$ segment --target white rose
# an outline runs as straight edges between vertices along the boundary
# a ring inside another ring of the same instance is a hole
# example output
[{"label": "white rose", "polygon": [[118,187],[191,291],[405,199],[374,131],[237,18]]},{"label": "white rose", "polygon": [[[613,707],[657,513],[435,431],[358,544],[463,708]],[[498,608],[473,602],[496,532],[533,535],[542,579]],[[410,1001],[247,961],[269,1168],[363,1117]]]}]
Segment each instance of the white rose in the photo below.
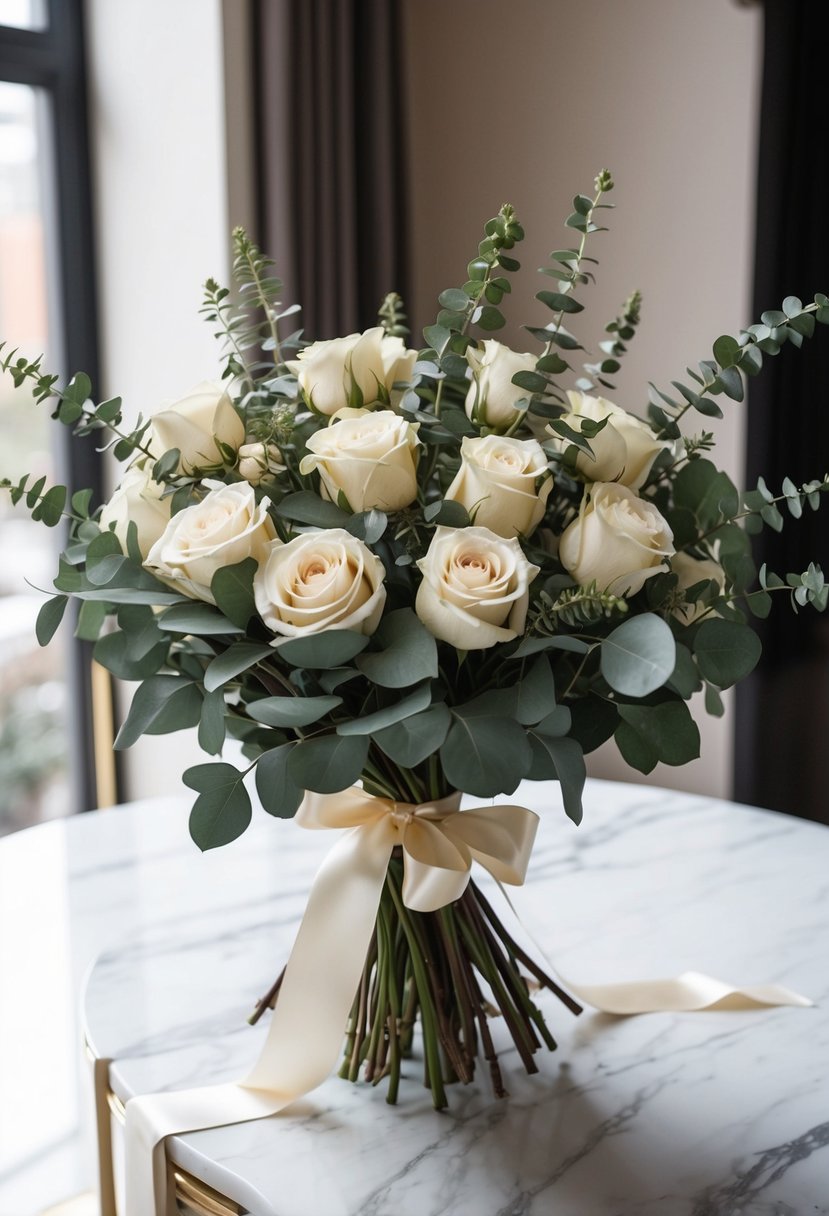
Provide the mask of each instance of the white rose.
[{"label": "white rose", "polygon": [[238,471],[240,476],[254,486],[258,486],[262,480],[268,477],[274,477],[286,470],[285,464],[281,462],[281,453],[276,445],[260,442],[243,444],[238,451]]},{"label": "white rose", "polygon": [[529,536],[542,519],[553,482],[547,466],[547,459],[540,445],[533,439],[522,440],[490,434],[482,437],[464,437],[461,447],[461,467],[446,493],[445,498],[461,503],[474,518],[475,524],[488,528],[502,536]]},{"label": "white rose", "polygon": [[235,450],[244,443],[245,435],[244,425],[223,385],[205,381],[196,386],[188,395],[153,416],[147,444],[157,460],[167,451],[176,448],[180,451],[180,471],[190,474],[194,469],[224,464],[225,458],[218,444],[223,444]]},{"label": "white rose", "polygon": [[517,353],[496,340],[484,340],[482,351],[473,347],[468,348],[466,356],[473,373],[472,383],[467,393],[465,405],[467,415],[475,423],[499,430],[506,430],[526,411],[515,409],[515,401],[529,396],[528,391],[512,383],[512,376],[521,371],[534,371],[537,359],[533,353]]},{"label": "white rose", "polygon": [[386,596],[383,564],[364,543],[341,528],[305,533],[286,544],[273,547],[266,562],[260,565],[254,578],[254,593],[257,610],[267,627],[277,634],[295,637],[335,629],[352,630],[369,636],[376,630],[382,614]]},{"label": "white rose", "polygon": [[417,563],[423,575],[415,606],[417,615],[432,634],[461,650],[485,649],[501,642],[511,641],[524,631],[529,595],[528,587],[540,569],[527,560],[517,539],[500,537],[485,527],[451,528],[438,526],[425,557]]},{"label": "white rose", "polygon": [[149,552],[144,565],[184,594],[211,603],[215,601],[210,589],[212,579],[217,570],[252,557],[262,563],[276,539],[275,527],[267,511],[269,500],[264,497],[257,506],[253,487],[246,482],[229,485],[208,479],[201,483],[210,490],[202,501],[184,509],[173,516],[164,532]]},{"label": "white rose", "polygon": [[[683,552],[676,552],[671,558],[670,563],[671,571],[678,576],[678,590],[683,591],[705,580],[713,580],[721,592],[724,590],[725,576],[722,566],[712,559],[699,559]],[[673,615],[686,624],[690,624],[707,610],[707,604],[701,601],[686,603],[676,608]]]},{"label": "white rose", "polygon": [[395,408],[404,391],[393,387],[396,382],[409,382],[412,377],[413,369],[418,357],[417,350],[407,349],[402,339],[398,337],[384,336],[381,345],[381,354],[383,362],[385,386],[388,392],[390,404]]},{"label": "white rose", "polygon": [[386,405],[390,400],[390,389],[395,380],[408,378],[418,352],[407,352],[400,338],[385,336],[382,327],[375,327],[360,334],[314,343],[301,350],[297,358],[286,365],[297,375],[299,386],[308,405],[316,411],[329,416],[354,403],[355,396],[358,405],[369,406],[379,401]]},{"label": "white rose", "polygon": [[416,468],[418,455],[417,425],[389,410],[374,411],[355,411],[313,434],[307,441],[308,454],[300,462],[300,471],[304,476],[317,468],[321,479],[322,496],[336,503],[340,490],[344,493],[352,510],[356,512],[376,508],[386,511],[395,511],[409,505],[417,496]]},{"label": "white rose", "polygon": [[618,483],[594,483],[586,493],[577,519],[566,528],[560,539],[559,560],[579,585],[585,586],[595,581],[599,589],[620,596],[637,594],[648,578],[665,569],[665,559],[674,554],[673,535],[668,524],[653,504],[637,497],[631,489]]},{"label": "white rose", "polygon": [[[594,438],[587,438],[593,453],[592,458],[585,452],[579,450],[575,466],[581,474],[592,481],[603,482],[617,481],[634,489],[640,488],[644,483],[658,454],[670,445],[655,438],[653,431],[645,422],[605,399],[570,390],[567,394],[572,409],[560,419],[572,429],[581,433],[583,420],[598,422],[609,419]],[[565,451],[569,441],[547,428],[558,451]]]},{"label": "white rose", "polygon": [[149,471],[133,464],[126,472],[118,487],[102,509],[98,524],[102,530],[113,529],[126,554],[128,523],[135,522],[137,530],[137,541],[142,557],[146,557],[152,546],[168,525],[171,511],[171,496],[161,498],[165,486],[152,480]]}]

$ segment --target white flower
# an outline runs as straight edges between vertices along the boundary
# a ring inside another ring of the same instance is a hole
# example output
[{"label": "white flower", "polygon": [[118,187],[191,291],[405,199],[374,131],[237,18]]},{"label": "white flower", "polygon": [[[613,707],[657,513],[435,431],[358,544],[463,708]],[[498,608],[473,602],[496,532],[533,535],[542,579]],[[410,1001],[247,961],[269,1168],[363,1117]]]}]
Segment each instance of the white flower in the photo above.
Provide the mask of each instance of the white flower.
[{"label": "white flower", "polygon": [[540,445],[533,439],[522,440],[492,434],[475,438],[464,437],[461,447],[462,465],[444,497],[461,503],[474,518],[475,524],[488,528],[502,536],[529,536],[541,520],[553,482],[547,466],[547,459]]},{"label": "white flower", "polygon": [[536,357],[533,353],[519,353],[493,339],[483,341],[483,351],[470,346],[465,354],[473,373],[472,383],[467,393],[465,404],[466,413],[476,424],[499,430],[507,430],[525,411],[515,408],[515,401],[529,396],[528,391],[512,383],[512,376],[521,371],[535,371]]},{"label": "white flower", "polygon": [[637,497],[631,489],[618,483],[594,483],[585,494],[577,519],[566,528],[561,537],[559,552],[560,561],[578,584],[585,586],[595,581],[599,590],[620,596],[637,594],[648,578],[665,569],[665,559],[674,554],[673,535],[668,524],[653,504]]},{"label": "white flower", "polygon": [[[722,566],[712,559],[698,559],[684,552],[677,552],[671,557],[670,564],[671,571],[678,576],[678,590],[683,591],[705,580],[711,580],[716,584],[720,592],[724,590],[725,576]],[[675,609],[674,615],[685,624],[690,624],[706,611],[708,606],[704,600],[693,602],[687,602]]]},{"label": "white flower", "polygon": [[283,545],[274,546],[254,576],[254,593],[257,610],[265,624],[275,633],[294,637],[312,634],[331,629],[351,630],[368,635],[375,631],[380,621],[386,597],[383,564],[364,543],[343,529],[329,529],[306,533]]},{"label": "white flower", "polygon": [[297,359],[286,364],[297,376],[299,385],[307,404],[317,412],[330,416],[345,407],[355,404],[369,406],[377,402],[388,404],[391,399],[391,387],[396,380],[408,379],[417,356],[417,351],[406,351],[401,338],[385,336],[382,327],[375,327],[360,334],[356,333],[343,338],[316,342],[300,351]]},{"label": "white flower", "polygon": [[516,538],[506,539],[483,527],[456,529],[438,526],[425,557],[417,563],[423,575],[415,606],[417,615],[434,636],[462,650],[486,649],[500,642],[511,641],[524,631],[529,595],[528,587],[540,569],[527,560]]},{"label": "white flower", "polygon": [[217,570],[252,557],[261,563],[277,541],[275,527],[267,511],[269,500],[265,498],[257,505],[253,488],[247,482],[228,485],[209,479],[201,483],[210,490],[202,501],[184,509],[173,516],[164,532],[151,549],[145,562],[146,566],[185,595],[215,604],[210,586]]},{"label": "white flower", "polygon": [[225,458],[218,444],[223,444],[235,450],[244,443],[245,435],[244,425],[223,385],[206,381],[199,384],[186,396],[153,416],[148,434],[148,445],[156,460],[172,448],[180,451],[180,471],[190,474],[194,469],[221,465]]},{"label": "white flower", "polygon": [[407,349],[402,339],[394,336],[384,336],[381,345],[381,353],[384,371],[385,383],[391,406],[396,406],[404,390],[394,389],[393,385],[397,382],[410,382],[412,375],[413,369],[418,357],[417,350]]},{"label": "white flower", "polygon": [[111,528],[115,533],[125,553],[127,552],[127,539],[128,523],[135,522],[137,530],[137,543],[142,557],[146,557],[152,546],[165,529],[170,519],[171,497],[161,498],[165,486],[152,480],[149,470],[134,464],[127,470],[118,487],[102,509],[98,524],[102,531]]},{"label": "white flower", "polygon": [[281,460],[281,454],[277,446],[260,442],[243,444],[238,451],[238,471],[240,476],[254,486],[258,486],[262,480],[268,477],[274,477],[286,470],[286,466]]},{"label": "white flower", "polygon": [[349,416],[333,420],[329,426],[314,433],[307,441],[308,454],[300,462],[300,472],[305,475],[317,468],[320,474],[323,497],[336,502],[340,491],[344,493],[352,510],[356,512],[376,508],[386,511],[395,511],[409,505],[417,496],[416,466],[418,453],[417,425],[389,410],[373,411],[345,411]]},{"label": "white flower", "polygon": [[[573,391],[567,392],[571,410],[560,419],[573,430],[581,433],[583,421],[599,422],[607,418],[605,426],[592,438],[587,437],[594,457],[582,451],[577,452],[576,467],[584,477],[596,482],[617,481],[633,489],[639,489],[646,481],[656,456],[671,444],[656,439],[652,430],[646,423],[604,398]],[[568,440],[556,434],[548,427],[548,431],[557,450],[564,451],[568,445]]]}]

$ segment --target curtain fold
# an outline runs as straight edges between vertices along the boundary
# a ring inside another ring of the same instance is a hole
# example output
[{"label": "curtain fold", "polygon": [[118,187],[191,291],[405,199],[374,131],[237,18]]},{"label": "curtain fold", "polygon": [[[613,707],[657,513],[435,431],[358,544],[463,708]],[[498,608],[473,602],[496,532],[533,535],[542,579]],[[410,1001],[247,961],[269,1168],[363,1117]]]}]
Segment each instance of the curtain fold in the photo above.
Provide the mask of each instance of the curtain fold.
[{"label": "curtain fold", "polygon": [[[824,6],[808,0],[766,0],[763,73],[758,165],[755,272],[753,321],[766,309],[777,308],[788,293],[810,299],[817,290],[829,294],[829,228],[825,209],[829,190],[829,160],[823,130],[827,50]],[[778,603],[763,627],[764,654],[757,672],[738,692],[735,792],[737,799],[829,822],[829,800],[825,791],[825,741],[829,732],[829,621],[807,609],[795,617],[788,604]],[[798,485],[829,470],[829,341],[823,329],[798,352],[786,347],[777,358],[766,362],[761,376],[749,384],[746,482],[752,487],[761,474],[776,494],[787,475]],[[776,572],[801,571],[814,559],[829,573],[829,514],[825,505],[820,513],[805,512],[800,522],[788,519],[782,536],[767,530],[756,540],[756,555]]]},{"label": "curtain fold", "polygon": [[326,339],[371,326],[386,291],[395,290],[405,297],[407,286],[407,209],[405,123],[403,108],[401,21],[398,0],[258,0],[253,9],[260,178],[260,237],[286,282],[286,299],[303,303],[302,322],[309,336]]}]

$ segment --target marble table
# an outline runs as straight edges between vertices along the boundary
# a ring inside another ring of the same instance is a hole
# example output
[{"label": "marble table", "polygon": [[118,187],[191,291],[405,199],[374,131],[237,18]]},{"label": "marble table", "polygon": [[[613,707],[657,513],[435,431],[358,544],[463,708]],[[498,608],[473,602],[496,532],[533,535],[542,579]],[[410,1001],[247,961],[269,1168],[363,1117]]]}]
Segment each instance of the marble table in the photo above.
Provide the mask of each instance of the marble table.
[{"label": "marble table", "polygon": [[[509,1099],[494,1101],[483,1072],[480,1085],[451,1088],[451,1111],[435,1114],[417,1080],[402,1088],[399,1107],[387,1108],[383,1091],[332,1079],[285,1114],[261,1122],[183,1135],[167,1142],[173,1164],[231,1201],[224,1210],[271,1216],[778,1216],[829,1214],[829,831],[819,825],[710,799],[638,786],[589,781],[583,825],[577,829],[564,817],[556,784],[525,785],[513,796],[543,815],[528,885],[515,896],[519,913],[564,975],[579,983],[658,977],[696,968],[738,984],[778,981],[814,998],[817,1007],[649,1015],[622,1020],[588,1011],[576,1020],[550,996],[541,998],[560,1047],[530,1079],[505,1052]],[[112,1060],[109,1079],[114,1109],[135,1093],[239,1078],[254,1059],[265,1027],[245,1024],[255,998],[268,987],[290,948],[311,875],[333,838],[258,814],[246,836],[224,850],[201,856],[186,836],[186,803],[171,799],[50,824],[0,843],[0,1029],[13,1025],[23,991],[26,1014],[16,1024],[17,1042],[0,1057],[0,1083],[8,1133],[25,1094],[70,1095],[80,1036],[69,1005],[56,1012],[55,999],[74,992],[93,957],[84,999],[85,1030],[94,1055]],[[39,1176],[59,1176],[90,1111],[76,1100],[61,1142],[41,1154]],[[4,1121],[0,1112],[0,1216],[30,1216],[21,1186],[26,1167],[4,1172]],[[36,929],[25,950],[28,988],[9,973],[2,946],[25,939],[24,916]]]}]

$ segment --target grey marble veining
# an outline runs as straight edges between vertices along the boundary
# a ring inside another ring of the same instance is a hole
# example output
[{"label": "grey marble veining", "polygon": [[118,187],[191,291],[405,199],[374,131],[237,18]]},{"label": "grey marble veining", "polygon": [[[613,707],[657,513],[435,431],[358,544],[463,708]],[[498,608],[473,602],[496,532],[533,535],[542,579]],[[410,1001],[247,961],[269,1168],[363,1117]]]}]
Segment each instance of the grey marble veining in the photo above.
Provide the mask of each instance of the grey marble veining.
[{"label": "grey marble veining", "polygon": [[[782,982],[814,998],[818,1007],[614,1018],[587,1011],[577,1020],[546,994],[541,1000],[560,1050],[539,1058],[540,1074],[526,1078],[514,1053],[503,1055],[510,1098],[494,1101],[483,1073],[479,1085],[450,1088],[451,1111],[437,1115],[417,1079],[418,1061],[395,1109],[386,1106],[383,1092],[333,1079],[273,1120],[179,1136],[168,1146],[173,1159],[259,1216],[766,1216],[829,1216],[829,831],[816,825],[704,798],[628,785],[590,782],[580,829],[564,818],[556,785],[525,785],[514,797],[543,816],[527,886],[513,897],[520,916],[565,977],[584,983],[666,976],[694,967],[735,983]],[[258,814],[248,834],[229,848],[201,856],[186,838],[186,805],[173,801],[101,814],[59,828],[66,836],[67,899],[77,977],[96,952],[83,1006],[90,1040],[97,1054],[113,1058],[112,1085],[121,1096],[237,1078],[251,1065],[265,1029],[245,1025],[254,1000],[269,986],[290,948],[314,869],[335,838]],[[24,1208],[5,1207],[0,1178],[0,1216],[25,1216]]]}]

